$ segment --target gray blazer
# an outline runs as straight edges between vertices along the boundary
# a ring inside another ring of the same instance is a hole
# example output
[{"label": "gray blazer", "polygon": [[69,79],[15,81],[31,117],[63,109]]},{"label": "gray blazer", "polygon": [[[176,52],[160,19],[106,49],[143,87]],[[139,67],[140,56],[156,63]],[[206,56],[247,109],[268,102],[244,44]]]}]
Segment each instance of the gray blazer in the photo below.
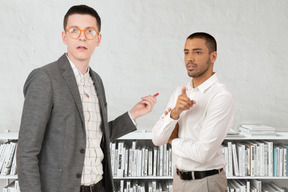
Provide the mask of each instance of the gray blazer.
[{"label": "gray blazer", "polygon": [[[59,60],[35,70],[31,72],[24,86],[24,92],[25,98],[19,134],[17,157],[18,175],[21,192],[79,192],[80,188],[81,176],[84,163],[86,140],[85,124],[82,105],[75,77],[66,55],[62,55]],[[110,142],[136,129],[127,112],[114,120],[108,123],[107,116],[107,105],[104,88],[101,79],[97,73],[90,69],[90,74],[94,82],[95,88],[99,101],[101,112],[102,123],[101,127],[103,134],[101,145],[104,155],[103,166],[104,172],[103,179],[105,188],[107,192],[113,192],[113,181],[111,169],[110,154]]]}]

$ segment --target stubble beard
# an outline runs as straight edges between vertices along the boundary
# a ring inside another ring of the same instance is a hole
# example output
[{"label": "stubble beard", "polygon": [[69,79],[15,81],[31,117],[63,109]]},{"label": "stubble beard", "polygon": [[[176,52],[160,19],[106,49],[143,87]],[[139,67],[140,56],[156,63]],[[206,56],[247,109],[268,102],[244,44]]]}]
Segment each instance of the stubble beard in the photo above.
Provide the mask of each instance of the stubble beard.
[{"label": "stubble beard", "polygon": [[[192,71],[187,70],[188,76],[194,78],[199,77],[205,73],[206,73],[209,68],[210,64],[211,64],[210,59],[209,57],[209,59],[206,63],[206,65],[205,65],[198,71],[190,70]],[[197,66],[197,70],[198,69],[198,65],[195,63],[189,62],[186,64],[192,64]]]}]

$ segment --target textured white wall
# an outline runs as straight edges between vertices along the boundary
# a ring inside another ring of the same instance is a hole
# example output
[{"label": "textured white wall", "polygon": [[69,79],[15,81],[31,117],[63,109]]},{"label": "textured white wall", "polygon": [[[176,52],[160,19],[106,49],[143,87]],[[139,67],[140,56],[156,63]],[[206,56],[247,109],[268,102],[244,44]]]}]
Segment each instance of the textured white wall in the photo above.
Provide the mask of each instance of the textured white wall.
[{"label": "textured white wall", "polygon": [[[95,51],[91,64],[92,68],[102,76],[107,93],[109,118],[112,119],[128,110],[145,95],[159,92],[158,102],[152,113],[138,120],[139,129],[150,130],[164,109],[173,90],[179,85],[189,80],[184,67],[183,56],[183,48],[186,37],[190,34],[197,31],[205,31],[212,34],[218,42],[218,58],[215,65],[215,70],[221,80],[229,87],[235,98],[235,129],[242,123],[262,123],[274,126],[281,130],[288,130],[288,88],[284,85],[288,80],[288,38],[287,34],[288,26],[288,1],[284,0],[273,1],[267,0],[248,0],[236,1],[224,0],[220,1],[212,0],[193,1],[189,0],[156,0],[125,0],[113,1],[87,0],[80,2],[96,8],[102,19],[102,43]],[[24,98],[22,91],[24,82],[31,70],[55,60],[65,52],[66,48],[61,40],[62,24],[63,17],[69,7],[81,1],[71,0],[39,0],[35,1],[21,0],[0,0],[0,52],[1,56],[0,75],[0,130],[8,129],[18,131]]]}]

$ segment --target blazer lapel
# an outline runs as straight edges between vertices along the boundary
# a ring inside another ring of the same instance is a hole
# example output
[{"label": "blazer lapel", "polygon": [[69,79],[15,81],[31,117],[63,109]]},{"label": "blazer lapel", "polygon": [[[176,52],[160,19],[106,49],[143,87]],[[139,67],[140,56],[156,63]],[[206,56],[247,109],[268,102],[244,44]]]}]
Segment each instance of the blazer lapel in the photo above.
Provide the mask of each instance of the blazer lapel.
[{"label": "blazer lapel", "polygon": [[61,56],[58,61],[60,69],[63,71],[62,74],[62,75],[66,82],[70,90],[75,102],[78,109],[78,111],[80,115],[82,123],[85,124],[83,110],[82,104],[79,92],[78,87],[75,76],[73,72],[69,62],[66,55],[65,54]]},{"label": "blazer lapel", "polygon": [[[94,83],[94,85],[99,102],[100,110],[101,110],[102,120],[105,121],[106,121],[107,117],[107,108],[106,110],[107,105],[105,97],[104,89],[102,83],[102,82],[96,74],[95,76],[95,72],[90,68],[90,74]],[[104,128],[103,132],[105,130]]]}]

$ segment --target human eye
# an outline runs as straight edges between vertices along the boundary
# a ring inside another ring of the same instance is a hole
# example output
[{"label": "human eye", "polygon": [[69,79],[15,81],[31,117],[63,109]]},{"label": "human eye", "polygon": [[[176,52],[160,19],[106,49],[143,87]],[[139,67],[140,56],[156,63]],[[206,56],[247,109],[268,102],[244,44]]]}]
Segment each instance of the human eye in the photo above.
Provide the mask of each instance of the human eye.
[{"label": "human eye", "polygon": [[188,51],[184,51],[184,55],[188,55],[190,53]]},{"label": "human eye", "polygon": [[199,55],[203,52],[200,51],[194,51],[194,54]]},{"label": "human eye", "polygon": [[96,33],[97,32],[93,29],[87,29],[86,31],[86,35],[87,34],[95,35]]},{"label": "human eye", "polygon": [[72,28],[68,31],[71,33],[78,33],[79,31],[80,30],[76,28]]}]

